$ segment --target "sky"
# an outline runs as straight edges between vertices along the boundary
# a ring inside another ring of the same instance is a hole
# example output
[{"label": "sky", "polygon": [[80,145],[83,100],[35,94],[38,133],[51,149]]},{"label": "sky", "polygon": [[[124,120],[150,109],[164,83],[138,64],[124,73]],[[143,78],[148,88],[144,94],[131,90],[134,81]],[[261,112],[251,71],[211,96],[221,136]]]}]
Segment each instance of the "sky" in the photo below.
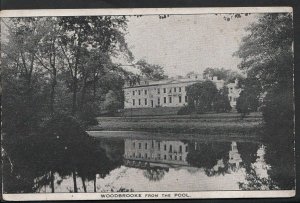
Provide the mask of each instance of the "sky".
[{"label": "sky", "polygon": [[148,63],[160,65],[165,68],[165,73],[169,76],[185,75],[191,71],[198,73],[202,73],[204,69],[208,67],[219,68],[223,67],[227,69],[238,70],[237,66],[241,60],[231,55],[238,50],[242,37],[247,34],[244,29],[257,19],[257,16],[254,14],[240,18],[234,18],[229,21],[224,21],[223,16],[212,14],[202,14],[198,15],[171,15],[167,18],[161,20],[157,15],[153,15],[138,17],[129,17],[127,34],[125,38],[131,51],[132,51],[136,61],[144,58]]}]

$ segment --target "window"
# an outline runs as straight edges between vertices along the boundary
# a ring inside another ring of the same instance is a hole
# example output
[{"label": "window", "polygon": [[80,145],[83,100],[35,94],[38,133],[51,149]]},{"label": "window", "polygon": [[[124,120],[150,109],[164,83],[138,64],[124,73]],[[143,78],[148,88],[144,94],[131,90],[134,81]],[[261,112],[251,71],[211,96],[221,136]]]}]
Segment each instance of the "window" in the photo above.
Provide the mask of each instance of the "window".
[{"label": "window", "polygon": [[160,98],[158,98],[158,105],[160,105]]},{"label": "window", "polygon": [[166,97],[164,97],[164,103],[166,103]]},{"label": "window", "polygon": [[135,142],[133,142],[133,148],[135,148]]},{"label": "window", "polygon": [[169,152],[172,152],[172,145],[170,145],[169,150]]},{"label": "window", "polygon": [[147,143],[145,143],[145,149],[147,149]]},{"label": "window", "polygon": [[133,153],[133,157],[135,157],[135,153]]},{"label": "window", "polygon": [[148,154],[146,152],[145,154],[145,158],[148,158]]},{"label": "window", "polygon": [[160,94],[160,88],[157,89],[157,94]]},{"label": "window", "polygon": [[181,103],[182,99],[181,95],[180,97],[179,95],[179,103]]},{"label": "window", "polygon": [[164,146],[164,149],[166,152],[167,148],[166,143]]},{"label": "window", "polygon": [[185,102],[188,102],[188,98],[189,97],[185,96]]},{"label": "window", "polygon": [[145,97],[145,105],[147,105],[147,99]]},{"label": "window", "polygon": [[188,147],[187,145],[185,151],[188,152]]},{"label": "window", "polygon": [[135,95],[135,91],[133,91],[132,94]]},{"label": "window", "polygon": [[163,88],[164,93],[166,93],[166,88]]},{"label": "window", "polygon": [[141,158],[141,153],[138,153],[138,158]]},{"label": "window", "polygon": [[166,154],[165,156],[164,154],[164,160],[168,159],[167,158]]},{"label": "window", "polygon": [[139,143],[139,149],[141,149],[141,143]]},{"label": "window", "polygon": [[154,148],[154,141],[152,139],[151,148]]},{"label": "window", "polygon": [[139,91],[138,89],[138,95],[142,94],[141,93],[140,89]]},{"label": "window", "polygon": [[147,90],[144,90],[144,94],[147,95]]},{"label": "window", "polygon": [[133,101],[133,107],[135,104],[135,99],[131,100]]},{"label": "window", "polygon": [[179,92],[181,92],[181,87],[179,87]]},{"label": "window", "polygon": [[180,144],[179,148],[179,152],[182,153],[182,146]]},{"label": "window", "polygon": [[158,159],[161,159],[161,154],[158,154]]},{"label": "window", "polygon": [[174,92],[176,92],[176,87],[174,87]]},{"label": "window", "polygon": [[169,93],[172,93],[172,88],[170,88],[169,91]]},{"label": "window", "polygon": [[179,160],[181,161],[182,160],[182,156],[179,156]]},{"label": "window", "polygon": [[175,156],[174,159],[177,160],[177,156]]},{"label": "window", "polygon": [[169,159],[172,160],[172,155],[169,155]]},{"label": "window", "polygon": [[172,97],[169,97],[169,103],[172,103]]},{"label": "window", "polygon": [[158,142],[158,149],[160,152],[160,142]]},{"label": "window", "polygon": [[141,99],[138,100],[139,104],[140,106],[141,104]]}]

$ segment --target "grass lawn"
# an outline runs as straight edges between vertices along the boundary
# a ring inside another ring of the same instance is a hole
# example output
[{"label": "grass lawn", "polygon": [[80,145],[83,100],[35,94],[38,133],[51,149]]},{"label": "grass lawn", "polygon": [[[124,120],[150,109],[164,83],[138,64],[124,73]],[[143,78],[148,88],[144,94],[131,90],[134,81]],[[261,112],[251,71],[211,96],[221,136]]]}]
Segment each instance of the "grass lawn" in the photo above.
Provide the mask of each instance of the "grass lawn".
[{"label": "grass lawn", "polygon": [[242,136],[246,134],[249,135],[256,136],[261,127],[262,122],[262,117],[261,113],[253,113],[241,120],[240,114],[236,113],[220,113],[218,114],[185,115],[159,116],[150,116],[128,117],[98,117],[97,119],[99,123],[97,126],[93,126],[88,129],[94,131],[98,130],[113,131],[136,131],[155,132],[178,133],[191,133],[215,135],[218,134],[231,134],[238,135]]}]

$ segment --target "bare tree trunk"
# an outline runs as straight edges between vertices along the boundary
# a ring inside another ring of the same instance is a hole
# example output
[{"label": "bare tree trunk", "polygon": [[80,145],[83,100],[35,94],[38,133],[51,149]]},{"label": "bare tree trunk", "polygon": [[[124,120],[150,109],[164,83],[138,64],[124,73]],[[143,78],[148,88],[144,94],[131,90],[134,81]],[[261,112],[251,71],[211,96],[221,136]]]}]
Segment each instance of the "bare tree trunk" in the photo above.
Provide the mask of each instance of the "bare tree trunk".
[{"label": "bare tree trunk", "polygon": [[95,173],[94,180],[94,192],[97,192],[96,183],[96,175]]},{"label": "bare tree trunk", "polygon": [[50,100],[50,111],[53,116],[55,110],[55,108],[54,110],[55,100],[55,89],[57,81],[56,80],[56,69],[53,69],[53,75],[51,87]]},{"label": "bare tree trunk", "polygon": [[84,191],[86,194],[87,191],[85,183],[85,178],[83,177],[81,177],[82,182]]},{"label": "bare tree trunk", "polygon": [[50,171],[51,181],[51,189],[52,191],[50,192],[54,193],[55,192],[54,183],[54,175],[52,171]]},{"label": "bare tree trunk", "polygon": [[87,78],[85,76],[84,78],[83,85],[81,94],[80,109],[81,111],[83,108],[85,103],[86,89],[86,82]]},{"label": "bare tree trunk", "polygon": [[77,193],[78,192],[76,178],[76,172],[74,171],[72,172],[73,178],[74,188],[74,192]]},{"label": "bare tree trunk", "polygon": [[[57,82],[57,76],[56,63],[56,59],[55,44],[54,46],[55,41],[54,39],[52,46],[52,53],[50,55],[50,65],[52,69],[52,82],[51,86],[50,101],[50,110],[52,115],[54,114],[55,108],[54,110],[55,100],[55,89]],[[52,61],[52,56],[53,56],[53,60]],[[53,52],[53,55],[52,54]]]},{"label": "bare tree trunk", "polygon": [[81,28],[80,31],[78,35],[78,43],[76,56],[75,63],[74,71],[73,84],[73,89],[72,106],[72,113],[74,116],[77,110],[77,95],[78,85],[78,81],[77,77],[78,71],[79,62],[80,52],[82,42],[81,35]]},{"label": "bare tree trunk", "polygon": [[[76,110],[76,105],[77,101],[76,103],[77,97],[77,78],[75,75],[73,78],[73,91],[72,95],[73,93],[72,98],[72,114],[75,115],[77,108]],[[76,74],[77,76],[77,72],[76,70]]]}]

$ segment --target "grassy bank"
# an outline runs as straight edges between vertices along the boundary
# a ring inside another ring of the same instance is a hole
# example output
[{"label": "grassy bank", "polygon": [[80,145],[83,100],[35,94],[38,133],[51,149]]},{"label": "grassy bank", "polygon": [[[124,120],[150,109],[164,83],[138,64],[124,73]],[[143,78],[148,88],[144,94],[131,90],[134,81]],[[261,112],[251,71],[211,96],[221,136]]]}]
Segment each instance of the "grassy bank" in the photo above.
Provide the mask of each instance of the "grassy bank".
[{"label": "grassy bank", "polygon": [[180,133],[191,133],[215,135],[218,134],[250,135],[255,136],[260,129],[262,122],[262,115],[259,113],[253,113],[241,120],[240,114],[234,113],[221,113],[219,114],[186,115],[160,116],[151,116],[129,117],[99,117],[97,118],[99,125],[91,127],[89,130],[98,131],[96,130],[115,131],[136,131],[157,132]]}]

